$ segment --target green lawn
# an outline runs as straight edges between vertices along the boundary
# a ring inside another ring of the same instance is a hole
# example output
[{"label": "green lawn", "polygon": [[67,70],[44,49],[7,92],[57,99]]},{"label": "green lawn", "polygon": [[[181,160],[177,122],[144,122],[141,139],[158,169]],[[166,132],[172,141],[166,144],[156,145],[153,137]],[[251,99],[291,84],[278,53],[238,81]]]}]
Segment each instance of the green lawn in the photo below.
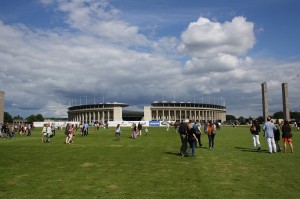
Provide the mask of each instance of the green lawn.
[{"label": "green lawn", "polygon": [[56,136],[52,139],[51,143],[41,143],[40,133],[41,129],[36,129],[31,137],[17,135],[14,139],[0,139],[0,198],[73,198],[113,198],[117,199],[168,198],[188,199],[199,198],[290,198],[300,198],[300,152],[299,148],[300,132],[295,130],[293,140],[295,152],[286,154],[282,153],[272,154],[267,153],[266,140],[261,136],[262,151],[252,150],[252,140],[248,127],[222,127],[221,131],[218,131],[215,140],[215,149],[207,150],[208,140],[206,135],[201,135],[204,147],[196,149],[196,158],[176,156],[180,146],[179,137],[171,127],[168,133],[165,128],[155,127],[149,128],[149,135],[140,137],[135,140],[130,138],[130,128],[123,127],[120,141],[113,140],[113,127],[107,130],[101,129],[97,131],[90,129],[89,137],[81,137],[77,131],[75,142],[69,145],[64,144],[65,138],[62,131],[58,131]]}]

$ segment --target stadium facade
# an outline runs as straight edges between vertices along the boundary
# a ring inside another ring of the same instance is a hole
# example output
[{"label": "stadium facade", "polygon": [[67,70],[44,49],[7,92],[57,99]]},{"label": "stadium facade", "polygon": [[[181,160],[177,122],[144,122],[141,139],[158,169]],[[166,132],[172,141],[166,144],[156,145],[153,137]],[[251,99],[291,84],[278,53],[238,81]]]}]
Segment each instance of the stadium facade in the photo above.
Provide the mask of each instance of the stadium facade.
[{"label": "stadium facade", "polygon": [[80,105],[72,106],[68,108],[68,119],[69,121],[80,122],[101,122],[102,124],[109,121],[123,121],[122,112],[123,108],[127,107],[130,105],[123,103],[116,103],[118,102],[111,103],[106,103],[92,104]]},{"label": "stadium facade", "polygon": [[[218,121],[222,122],[226,121],[226,107],[222,105],[200,103],[180,102],[170,102],[164,101],[160,102],[156,101],[149,106],[144,106],[144,112],[143,117],[139,117],[141,121],[150,121],[154,120],[167,121],[181,121],[185,119],[195,120],[212,121]],[[125,121],[129,118],[123,113],[128,113],[128,111],[123,111],[123,108],[128,107],[128,104],[113,102],[115,103],[104,103],[94,104],[80,105],[72,106],[68,108],[68,120],[76,122],[97,122],[104,123],[112,121]]]}]

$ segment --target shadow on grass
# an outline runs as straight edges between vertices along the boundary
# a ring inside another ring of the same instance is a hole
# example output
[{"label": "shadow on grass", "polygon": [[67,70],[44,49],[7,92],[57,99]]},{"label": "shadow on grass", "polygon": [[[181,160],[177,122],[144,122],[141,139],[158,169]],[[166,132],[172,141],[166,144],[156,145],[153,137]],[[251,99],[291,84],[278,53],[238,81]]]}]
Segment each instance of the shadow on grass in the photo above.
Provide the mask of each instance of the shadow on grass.
[{"label": "shadow on grass", "polygon": [[264,153],[268,153],[268,150],[260,150],[248,148],[242,147],[235,147],[235,148],[240,150],[244,152],[249,152]]},{"label": "shadow on grass", "polygon": [[177,154],[179,153],[177,152],[172,152],[168,151],[166,152],[165,153],[165,154],[178,156],[182,156]]}]

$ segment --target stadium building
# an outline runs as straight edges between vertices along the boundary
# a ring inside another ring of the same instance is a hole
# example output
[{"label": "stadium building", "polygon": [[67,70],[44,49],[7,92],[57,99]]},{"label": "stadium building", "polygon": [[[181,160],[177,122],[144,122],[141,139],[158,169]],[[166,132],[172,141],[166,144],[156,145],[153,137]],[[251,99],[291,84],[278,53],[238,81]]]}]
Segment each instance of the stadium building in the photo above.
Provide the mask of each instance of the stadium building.
[{"label": "stadium building", "polygon": [[156,101],[151,104],[151,106],[144,106],[144,120],[152,120],[175,121],[181,121],[185,119],[193,120],[193,121],[197,120],[212,121],[222,121],[220,122],[226,121],[226,108],[225,106],[210,104],[183,102],[169,102],[165,101],[159,102]]},{"label": "stadium building", "polygon": [[131,111],[123,110],[123,108],[128,107],[128,104],[113,102],[115,103],[103,103],[95,104],[79,105],[73,106],[68,108],[68,121],[81,122],[87,121],[88,123],[95,122],[105,123],[111,121],[150,121],[154,120],[167,121],[181,121],[185,119],[195,120],[210,121],[218,121],[222,122],[226,121],[226,107],[221,105],[200,103],[180,102],[169,102],[165,101],[159,102],[155,101],[149,106],[144,106],[144,113],[136,111]]},{"label": "stadium building", "polygon": [[122,103],[116,103],[118,102],[111,103],[107,102],[109,103],[90,104],[73,106],[68,108],[68,119],[69,121],[80,122],[99,122],[103,124],[106,122],[111,121],[123,121],[122,109],[129,106],[128,104]]}]

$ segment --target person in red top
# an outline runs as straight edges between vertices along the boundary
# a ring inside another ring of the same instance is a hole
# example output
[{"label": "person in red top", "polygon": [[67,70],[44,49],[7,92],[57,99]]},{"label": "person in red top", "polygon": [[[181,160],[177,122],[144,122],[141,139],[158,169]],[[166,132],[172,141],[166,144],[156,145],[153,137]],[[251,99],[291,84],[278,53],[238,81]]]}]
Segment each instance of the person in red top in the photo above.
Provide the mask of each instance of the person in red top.
[{"label": "person in red top", "polygon": [[216,125],[214,124],[210,121],[207,127],[207,131],[209,142],[209,149],[211,150],[214,146],[214,139],[216,132]]},{"label": "person in red top", "polygon": [[291,128],[288,121],[285,120],[281,130],[282,130],[282,137],[284,148],[284,153],[286,153],[286,148],[287,148],[286,144],[288,141],[290,148],[292,154],[294,149],[292,142],[292,135]]},{"label": "person in red top", "polygon": [[69,129],[69,141],[67,142],[72,143],[73,143],[74,135],[74,124],[72,124]]}]

